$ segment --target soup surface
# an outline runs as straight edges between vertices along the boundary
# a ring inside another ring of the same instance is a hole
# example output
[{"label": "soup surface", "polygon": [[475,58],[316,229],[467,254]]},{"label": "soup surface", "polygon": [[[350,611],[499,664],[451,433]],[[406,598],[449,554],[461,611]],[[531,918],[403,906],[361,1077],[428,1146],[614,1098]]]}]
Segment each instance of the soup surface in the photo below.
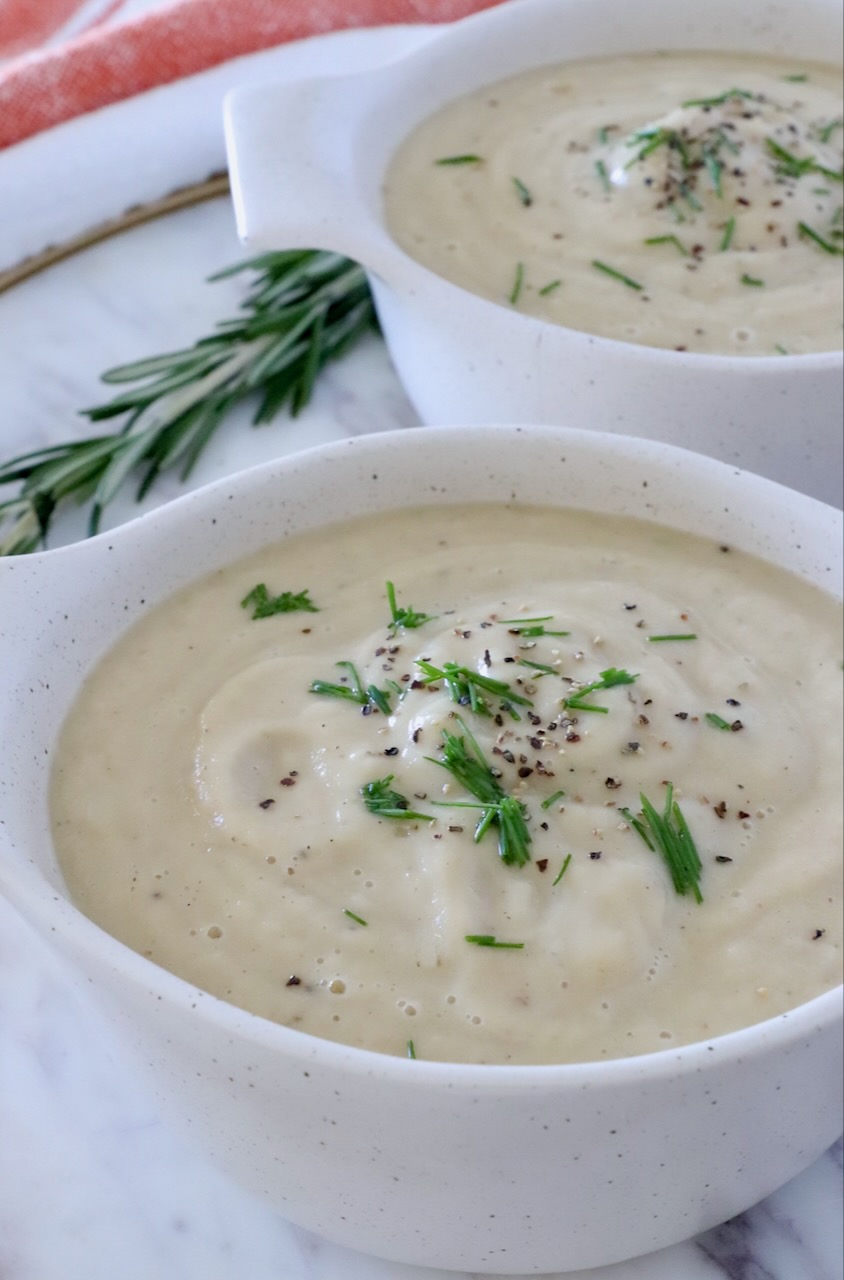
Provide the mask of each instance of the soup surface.
[{"label": "soup surface", "polygon": [[841,977],[841,618],[837,602],[791,575],[727,547],[636,521],[561,510],[478,506],[404,510],[296,537],[213,575],[149,612],[91,674],[63,729],[52,780],[53,835],[70,891],[81,910],[141,954],[230,1002],[309,1033],[388,1053],[451,1061],[541,1063],[641,1054],[708,1037],[773,1016],[838,983]]},{"label": "soup surface", "polygon": [[843,343],[842,89],[839,68],[733,55],[697,53],[640,55],[570,63],[521,74],[457,100],[418,127],[398,150],[387,173],[384,193],[388,226],[403,250],[438,274],[484,297],[561,325],[639,344],[697,352],[764,356],[837,350]]}]

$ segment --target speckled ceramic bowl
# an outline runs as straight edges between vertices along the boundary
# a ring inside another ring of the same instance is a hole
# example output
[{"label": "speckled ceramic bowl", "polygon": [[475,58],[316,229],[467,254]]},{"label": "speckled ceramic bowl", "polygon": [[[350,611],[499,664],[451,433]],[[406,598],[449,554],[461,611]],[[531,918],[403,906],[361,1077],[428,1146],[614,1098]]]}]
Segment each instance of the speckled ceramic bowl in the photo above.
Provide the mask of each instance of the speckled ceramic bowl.
[{"label": "speckled ceramic bowl", "polygon": [[741,50],[825,61],[841,58],[842,10],[838,0],[709,0],[708,4],[651,0],[517,0],[459,22],[414,52],[376,72],[236,92],[227,103],[226,124],[234,194],[241,237],[251,249],[310,247],[333,249],[365,264],[392,359],[423,422],[579,422],[595,429],[651,437],[710,454],[841,506],[844,367],[841,353],[761,358],[696,355],[637,346],[554,326],[470,294],[429,271],[400,250],[385,229],[381,189],[389,159],[408,132],[445,102],[527,67],[586,57],[661,50]]},{"label": "speckled ceramic bowl", "polygon": [[47,813],[48,772],[59,726],[86,673],[130,623],[180,586],[267,543],[336,519],[422,501],[434,505],[481,500],[544,503],[631,515],[707,535],[770,558],[838,595],[841,584],[841,513],[802,495],[705,457],[645,441],[554,428],[464,427],[390,433],[348,440],[241,473],[86,543],[0,563],[0,890],[68,957],[69,971],[94,990],[166,1117],[216,1165],[297,1223],[355,1248],[407,1262],[481,1272],[526,1273],[597,1266],[657,1249],[706,1229],[762,1199],[814,1160],[841,1132],[842,993],[840,988],[771,1021],[706,1042],[627,1060],[560,1066],[479,1067],[406,1060],[344,1047],[253,1017],[188,985],[126,948],[83,917],[70,902],[52,850]]}]

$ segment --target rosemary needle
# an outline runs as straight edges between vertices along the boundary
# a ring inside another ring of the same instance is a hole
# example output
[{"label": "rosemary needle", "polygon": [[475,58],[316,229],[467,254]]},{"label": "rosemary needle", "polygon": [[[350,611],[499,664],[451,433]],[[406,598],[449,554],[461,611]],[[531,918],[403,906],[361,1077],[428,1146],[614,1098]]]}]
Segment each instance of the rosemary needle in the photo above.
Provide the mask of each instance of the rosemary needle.
[{"label": "rosemary needle", "polygon": [[89,534],[98,532],[103,511],[130,480],[137,478],[137,496],[140,501],[163,471],[178,468],[183,481],[232,407],[253,393],[259,397],[252,424],[267,423],[286,405],[294,416],[308,403],[320,370],[378,324],[363,268],[339,255],[316,249],[267,253],[215,274],[212,281],[247,271],[257,273],[238,317],[223,322],[189,348],[110,369],[102,378],[109,385],[135,384],[105,404],[82,412],[94,423],[121,416],[126,419],[118,432],[39,449],[0,465],[0,486],[19,484],[17,495],[0,503],[0,555],[27,554],[44,544],[55,510],[68,498],[90,503]]}]

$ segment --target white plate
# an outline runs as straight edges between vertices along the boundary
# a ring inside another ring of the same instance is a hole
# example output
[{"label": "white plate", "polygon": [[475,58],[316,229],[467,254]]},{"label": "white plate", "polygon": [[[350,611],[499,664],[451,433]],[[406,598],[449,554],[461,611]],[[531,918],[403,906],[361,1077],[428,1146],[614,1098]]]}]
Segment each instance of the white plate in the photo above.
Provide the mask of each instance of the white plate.
[{"label": "white plate", "polygon": [[[395,1280],[434,1280],[435,1274],[361,1258],[297,1232],[182,1149],[160,1122],[155,1106],[133,1083],[131,1066],[104,1033],[95,1008],[73,993],[48,945],[0,900],[0,1273],[4,1280]],[[241,257],[228,200],[223,198],[147,224],[80,253],[0,295],[0,458],[90,432],[77,410],[108,398],[98,374],[108,366],[192,342],[238,306],[237,282],[203,286],[205,275]],[[397,27],[330,35],[245,58],[75,121],[0,154],[0,271],[172,190],[204,180],[224,164],[220,103],[228,88],[278,78],[366,68],[397,55],[437,33],[435,28]],[[653,1258],[588,1273],[591,1280],[745,1280],[757,1271],[775,1280],[839,1280],[842,1273],[840,1146],[787,1188],[736,1222]],[[314,402],[293,424],[286,418],[250,433],[243,410],[221,431],[193,478],[194,485],[268,457],[334,438],[416,422],[379,341],[374,339],[333,367],[320,383]],[[81,535],[83,518],[73,512],[57,523],[54,544]],[[166,482],[147,501],[151,506],[177,492],[176,482]],[[108,512],[112,523],[137,509],[125,500]]]}]

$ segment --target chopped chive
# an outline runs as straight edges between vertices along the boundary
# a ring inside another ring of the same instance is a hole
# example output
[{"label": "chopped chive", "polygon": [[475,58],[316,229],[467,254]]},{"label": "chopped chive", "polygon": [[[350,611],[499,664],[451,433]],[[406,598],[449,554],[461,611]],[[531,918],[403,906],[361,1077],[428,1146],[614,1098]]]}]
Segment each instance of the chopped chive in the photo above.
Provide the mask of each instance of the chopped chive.
[{"label": "chopped chive", "polygon": [[775,344],[775,349],[779,355],[787,356],[789,353],[786,347],[779,343]]},{"label": "chopped chive", "polygon": [[652,245],[673,244],[676,249],[684,256],[690,256],[688,251],[680,240],[676,235],[670,234],[647,238],[644,242],[647,245]]},{"label": "chopped chive", "polygon": [[368,927],[368,922],[348,908],[344,909],[344,914],[349,918],[361,926]]},{"label": "chopped chive", "polygon": [[[483,811],[474,834],[475,843],[479,842],[488,829],[494,826],[498,829],[498,853],[504,864],[522,867],[530,860],[529,849],[531,837],[526,820],[526,809],[520,801],[504,792],[495,773],[487,762],[479,745],[462,720],[457,717],[464,730],[465,737],[442,730],[442,754],[439,759],[425,757],[444,768],[474,796],[481,802],[480,806],[467,804],[460,807],[480,807]],[[470,742],[471,752],[466,745],[466,738]]]},{"label": "chopped chive", "polygon": [[240,601],[241,607],[246,608],[253,607],[252,620],[262,619],[282,613],[297,611],[318,612],[319,610],[310,599],[308,589],[297,593],[286,591],[272,598],[265,584],[260,582]]},{"label": "chopped chive", "polygon": [[392,711],[387,693],[371,684],[364,688],[359,674],[354,664],[349,661],[342,661],[335,664],[339,667],[347,669],[349,673],[350,684],[334,683],[319,679],[312,681],[308,691],[319,695],[334,697],[354,702],[362,707],[366,715],[374,707],[385,715],[391,715]]},{"label": "chopped chive", "polygon": [[703,210],[703,206],[685,182],[680,184],[680,193],[682,197],[693,211],[699,212]]},{"label": "chopped chive", "polygon": [[411,1038],[407,1043],[406,1047],[407,1057],[414,1060],[417,1058],[414,1042]]},{"label": "chopped chive", "polygon": [[652,635],[648,636],[648,642],[654,642],[677,641],[690,641],[698,639],[697,634],[693,633],[677,633],[675,634],[670,634]]},{"label": "chopped chive", "polygon": [[559,673],[553,666],[533,661],[523,657],[518,658],[519,663],[543,674],[555,675]]},{"label": "chopped chive", "polygon": [[412,810],[406,797],[389,787],[395,775],[391,774],[384,778],[364,784],[359,790],[367,810],[377,816],[389,819],[435,821],[433,816]]},{"label": "chopped chive", "polygon": [[803,222],[798,222],[798,231],[800,236],[810,240],[819,246],[823,251],[833,255],[842,255],[844,250],[825,239],[816,231]]},{"label": "chopped chive", "polygon": [[608,689],[619,685],[632,684],[638,678],[636,674],[631,674],[625,670],[612,667],[601,672],[598,680],[592,682],[580,688],[569,696],[563,699],[562,704],[565,708],[608,714],[608,708],[583,701],[587,696],[597,690]]},{"label": "chopped chive", "polygon": [[639,131],[626,141],[626,146],[634,146],[640,142],[644,143],[640,150],[625,164],[625,169],[629,169],[636,163],[645,159],[655,151],[663,146],[670,146],[680,152],[684,168],[688,168],[688,156],[684,142],[680,135],[675,131],[664,128],[653,128]]},{"label": "chopped chive", "polygon": [[521,262],[517,262],[514,281],[509,297],[509,301],[512,305],[516,305],[521,294],[524,282],[524,264]]},{"label": "chopped chive", "polygon": [[844,181],[844,172],[833,170],[819,163],[815,157],[799,157],[782,146],[769,136],[765,141],[769,152],[777,162],[776,172],[782,176],[798,179],[807,174],[817,173],[839,182]]},{"label": "chopped chive", "polygon": [[566,856],[562,864],[561,869],[552,883],[552,887],[556,886],[560,881],[565,873],[572,860],[572,856],[570,852]]},{"label": "chopped chive", "polygon": [[844,119],[837,119],[830,122],[819,131],[818,135],[821,141],[828,143],[834,131],[839,128],[844,128]]},{"label": "chopped chive", "polygon": [[501,949],[523,949],[525,944],[522,942],[506,942],[500,941],[493,935],[465,935],[465,941],[481,947],[489,947]]},{"label": "chopped chive", "polygon": [[452,700],[460,705],[468,705],[475,714],[488,716],[492,714],[488,703],[481,691],[497,696],[514,719],[519,718],[510,704],[515,704],[532,707],[532,700],[516,692],[508,682],[483,675],[466,666],[448,661],[438,667],[426,659],[417,659],[416,664],[424,674],[423,684],[429,685],[440,680],[444,683]]},{"label": "chopped chive", "polygon": [[722,176],[725,168],[724,164],[710,148],[703,148],[703,157],[712,185],[714,191],[719,197],[723,197],[722,180]]},{"label": "chopped chive", "polygon": [[720,251],[725,251],[729,249],[733,239],[736,226],[736,219],[733,215],[727,222],[725,228],[719,247]]},{"label": "chopped chive", "polygon": [[731,723],[727,721],[722,717],[716,713],[712,712],[707,712],[704,717],[708,723],[722,731],[731,731],[732,727]]},{"label": "chopped chive", "polygon": [[540,807],[544,810],[546,810],[565,796],[565,792],[562,790],[557,790],[543,801]]},{"label": "chopped chive", "polygon": [[412,629],[419,628],[427,622],[434,620],[434,616],[419,612],[409,606],[401,608],[397,606],[395,588],[392,582],[386,581],[386,592],[391,614],[391,620],[388,628],[395,634],[399,628]]},{"label": "chopped chive", "polygon": [[754,93],[734,87],[725,91],[721,94],[714,97],[686,100],[681,105],[685,108],[700,106],[704,107],[709,106],[722,105],[731,98],[735,97],[747,99],[754,99]]},{"label": "chopped chive", "polygon": [[809,80],[808,74],[804,72],[805,73],[798,73],[787,75],[783,77],[784,81],[795,83],[803,83]]},{"label": "chopped chive", "polygon": [[498,619],[499,624],[509,626],[523,637],[554,636],[562,637],[571,634],[567,631],[547,630],[542,624],[553,619],[553,614],[535,617],[526,618]]},{"label": "chopped chive", "polygon": [[607,125],[601,127],[598,131],[598,141],[603,145],[607,145],[610,141],[610,133],[613,131],[617,131],[619,126],[615,125]]},{"label": "chopped chive", "polygon": [[475,154],[468,153],[444,157],[437,159],[434,163],[439,166],[454,166],[476,164],[482,163],[482,158]]},{"label": "chopped chive", "polygon": [[741,283],[747,286],[758,287],[763,287],[765,282],[761,279],[752,276],[745,272],[741,277]]},{"label": "chopped chive", "polygon": [[703,901],[699,885],[702,863],[686,820],[673,796],[673,784],[669,782],[667,786],[666,797],[663,813],[659,814],[644,794],[640,794],[642,819],[636,819],[627,808],[620,809],[621,814],[648,847],[655,852],[659,852],[667,866],[676,892],[681,895],[691,892],[699,904]]},{"label": "chopped chive", "polygon": [[604,189],[608,193],[612,191],[612,186],[607,168],[603,160],[600,159],[595,162],[595,170]]},{"label": "chopped chive", "polygon": [[599,260],[592,260],[592,266],[596,269],[636,291],[642,291],[644,286],[630,277]]},{"label": "chopped chive", "polygon": [[560,287],[563,282],[559,279],[555,279],[547,284],[538,291],[539,296],[546,296],[550,294]]},{"label": "chopped chive", "polygon": [[533,203],[533,197],[530,191],[524,183],[517,177],[513,177],[512,180],[517,195],[522,205],[529,208]]}]

